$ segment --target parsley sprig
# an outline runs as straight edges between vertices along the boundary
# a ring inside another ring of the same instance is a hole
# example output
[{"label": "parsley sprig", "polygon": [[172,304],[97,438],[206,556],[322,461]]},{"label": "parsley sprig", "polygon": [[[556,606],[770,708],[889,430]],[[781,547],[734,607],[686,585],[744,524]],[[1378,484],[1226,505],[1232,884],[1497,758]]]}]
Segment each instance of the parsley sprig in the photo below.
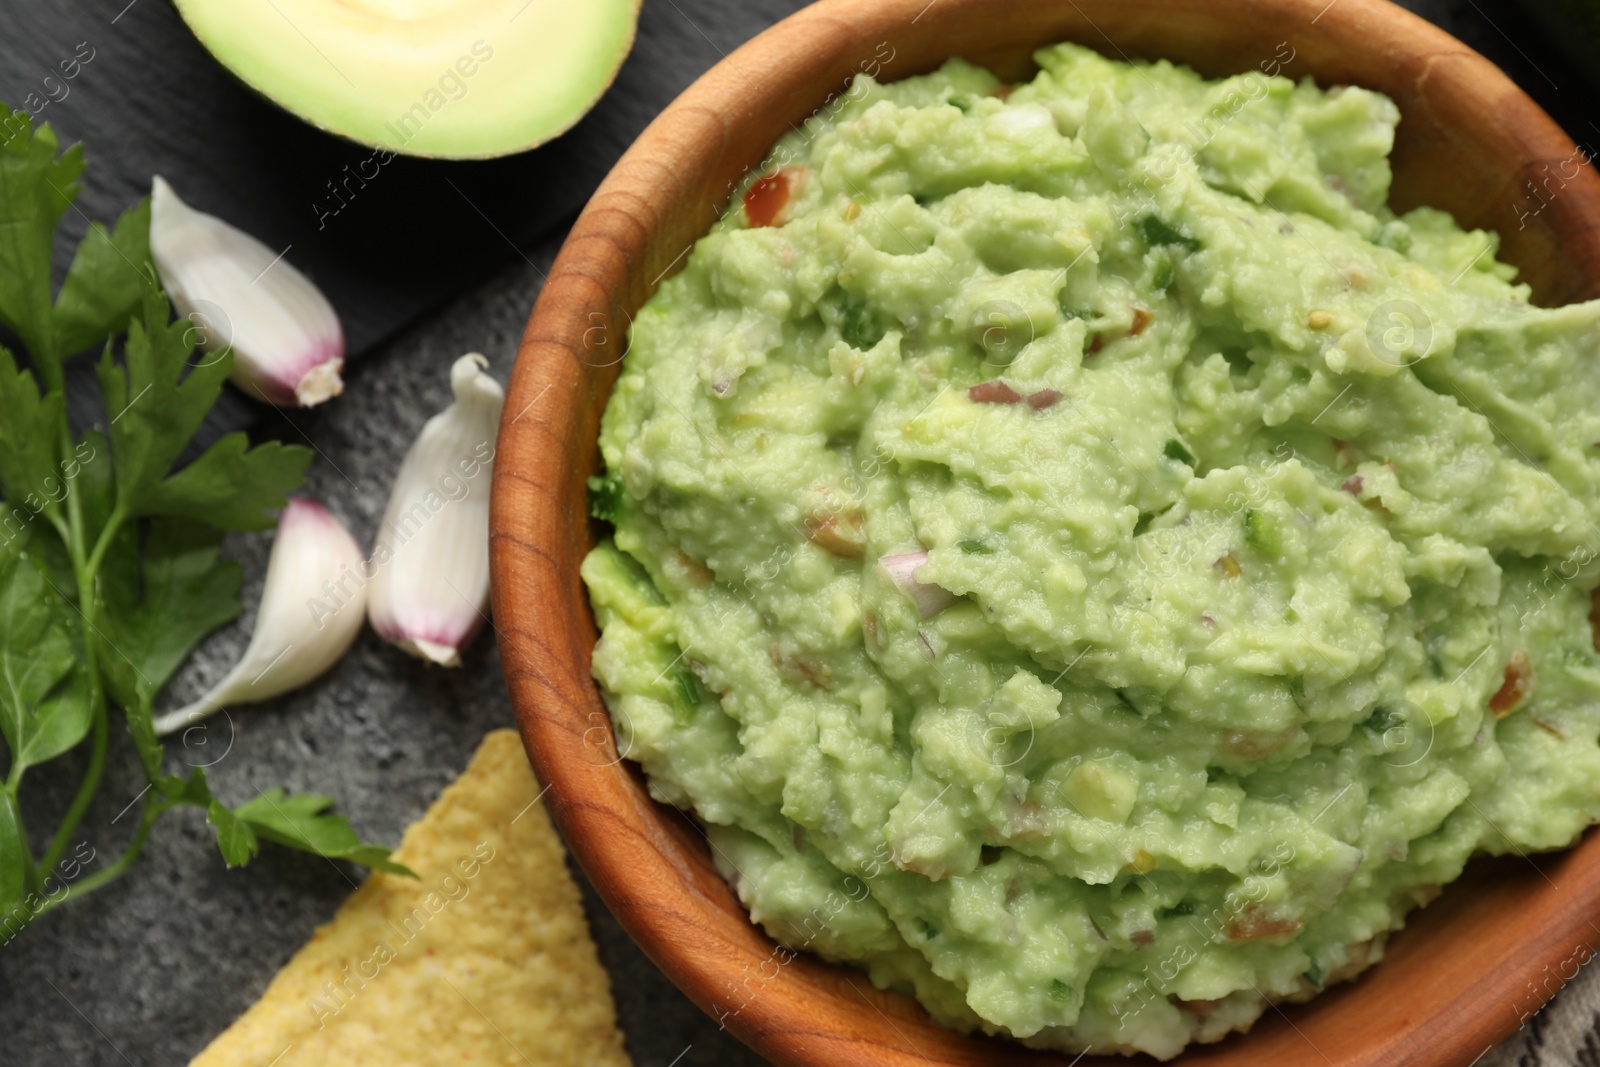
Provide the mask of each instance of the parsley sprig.
[{"label": "parsley sprig", "polygon": [[[262,840],[409,875],[380,847],[363,843],[343,818],[328,813],[331,798],[269,790],[232,809],[212,795],[202,767],[173,774],[151,723],[155,698],[198,642],[239,614],[240,566],[217,555],[224,531],[268,529],[309,465],[309,450],[272,441],[252,447],[244,433],[227,434],[188,463],[178,466],[229,376],[232,354],[197,354],[187,320],[174,321],[150,261],[148,200],[126,211],[111,229],[91,223],[58,290],[52,293],[51,256],[60,219],[74,204],[84,166],[81,145],[61,151],[51,127],[27,125],[0,144],[0,319],[21,341],[27,360],[0,346],[0,727],[9,761],[0,788],[0,944],[40,915],[117,877],[136,859],[158,817],[184,805],[204,809],[228,867],[248,863]],[[51,877],[80,836],[80,825],[102,782],[109,746],[120,725],[131,738],[150,786],[130,805],[139,812],[132,838],[118,857],[72,881]],[[36,858],[18,800],[28,771],[84,745],[88,748],[81,785]],[[104,424],[75,436],[67,419],[65,362],[98,354],[96,374],[105,406]]]}]

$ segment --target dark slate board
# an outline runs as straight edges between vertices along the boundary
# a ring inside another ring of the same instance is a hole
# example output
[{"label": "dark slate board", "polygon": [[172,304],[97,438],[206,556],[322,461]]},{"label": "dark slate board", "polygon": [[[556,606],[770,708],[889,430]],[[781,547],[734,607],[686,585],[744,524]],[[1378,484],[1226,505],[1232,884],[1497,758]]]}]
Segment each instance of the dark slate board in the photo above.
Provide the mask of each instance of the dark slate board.
[{"label": "dark slate board", "polygon": [[[395,156],[335,214],[328,183],[374,168],[373,150],[316,130],[252,92],[212,59],[166,0],[83,0],[34,4],[9,0],[0,32],[0,101],[38,111],[66,143],[83,141],[89,163],[78,212],[69,212],[62,229],[76,240],[91,219],[111,219],[148,191],[151,174],[160,173],[195,207],[218,214],[277,248],[322,287],[342,315],[351,354],[360,354],[402,326],[480,281],[575,214],[619,155],[663,106],[726,52],[801,5],[801,0],[646,0],[634,49],[612,88],[592,112],[559,140],[518,156],[488,161],[437,161]],[[218,427],[247,424],[258,412],[254,404],[231,392],[215,414]],[[59,64],[90,55],[67,81]],[[59,246],[57,270],[65,270],[69,250]],[[74,412],[84,422],[94,418],[88,409]]]}]

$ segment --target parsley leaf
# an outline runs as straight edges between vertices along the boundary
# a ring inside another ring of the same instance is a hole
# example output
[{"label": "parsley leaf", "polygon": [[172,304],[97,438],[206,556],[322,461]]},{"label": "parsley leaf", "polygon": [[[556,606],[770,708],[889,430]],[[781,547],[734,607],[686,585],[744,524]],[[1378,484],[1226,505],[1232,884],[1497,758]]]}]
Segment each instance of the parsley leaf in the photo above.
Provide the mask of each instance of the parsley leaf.
[{"label": "parsley leaf", "polygon": [[1182,247],[1191,252],[1199,251],[1203,244],[1197,239],[1181,232],[1155,215],[1146,215],[1139,220],[1138,227],[1148,246],[1155,247],[1165,245]]},{"label": "parsley leaf", "polygon": [[19,555],[0,569],[0,729],[11,754],[11,779],[16,783],[26,768],[44,762],[74,747],[87,734],[90,723],[89,703],[81,675],[73,676],[77,650],[62,611],[63,601],[28,558]]},{"label": "parsley leaf", "polygon": [[56,301],[55,313],[60,351],[65,356],[105,342],[111,336],[125,331],[133,315],[141,308],[145,295],[159,292],[159,285],[151,272],[149,242],[150,205],[148,197],[122,215],[110,233],[100,222],[93,223],[78,247]]},{"label": "parsley leaf", "polygon": [[1282,552],[1282,530],[1276,519],[1269,513],[1246,508],[1242,520],[1247,543],[1265,554],[1275,556]]},{"label": "parsley leaf", "polygon": [[218,845],[226,866],[230,868],[245,865],[259,850],[258,838],[248,822],[240,818],[217,800],[212,799],[207,806],[207,820],[216,828]]},{"label": "parsley leaf", "polygon": [[1159,252],[1156,266],[1152,275],[1151,288],[1159,292],[1166,292],[1171,286],[1175,278],[1174,267],[1170,256],[1163,252]]},{"label": "parsley leaf", "polygon": [[265,529],[274,523],[274,512],[285,505],[287,492],[300,484],[311,454],[306,448],[272,442],[250,450],[244,433],[228,434],[181,471],[169,476],[170,468],[194,436],[218,396],[233,362],[229,352],[204,359],[185,375],[192,351],[190,325],[184,320],[168,323],[165,298],[146,296],[141,317],[130,324],[124,368],[114,363],[108,348],[96,371],[112,418],[109,429],[117,482],[116,506],[125,516],[170,515],[194,517],[225,529]]},{"label": "parsley leaf", "polygon": [[[162,688],[200,640],[238,615],[242,570],[236,562],[217,559],[222,534],[193,521],[166,519],[153,522],[139,551],[141,580],[137,589],[124,582],[107,590],[107,628],[112,641],[120,652],[120,665],[107,672],[119,703],[148,702]],[[123,549],[131,554],[135,546],[127,543]]]},{"label": "parsley leaf", "polygon": [[275,524],[277,511],[287,503],[287,495],[301,485],[312,454],[307,448],[270,441],[251,448],[245,433],[228,433],[192,463],[163,481],[146,502],[148,513],[181,516],[205,521],[225,530],[269,529]]},{"label": "parsley leaf", "polygon": [[1379,705],[1362,724],[1367,729],[1379,734],[1383,734],[1390,730],[1405,725],[1404,717],[1385,707]]},{"label": "parsley leaf", "polygon": [[674,673],[675,694],[676,700],[682,710],[692,713],[699,708],[703,700],[701,688],[697,679],[693,672],[686,669],[681,669]]},{"label": "parsley leaf", "polygon": [[612,475],[600,476],[592,476],[587,480],[589,513],[592,517],[602,521],[615,523],[619,518],[625,505],[626,491],[620,479]]},{"label": "parsley leaf", "polygon": [[282,789],[274,787],[263,791],[255,798],[235,809],[235,814],[246,823],[263,839],[331,858],[352,860],[375,869],[416,877],[415,872],[390,860],[390,849],[363,844],[344,818],[326,813],[325,809],[333,803],[331,798],[314,794],[286,795]]},{"label": "parsley leaf", "polygon": [[[0,411],[5,414],[0,420],[0,486],[8,505],[8,518],[16,520],[15,509],[26,508],[29,514],[55,507],[51,487],[47,482],[56,471],[56,427],[63,418],[63,397],[61,393],[41,393],[32,374],[19,368],[12,353],[0,346]],[[4,538],[9,541],[14,532],[7,526]]]},{"label": "parsley leaf", "polygon": [[[15,135],[0,143],[0,318],[18,335],[35,358],[43,364],[48,381],[58,376],[61,353],[57,343],[50,291],[53,236],[62,215],[78,193],[78,179],[84,169],[83,154],[78,145],[57,156],[58,142],[53,130],[47,125],[31,130],[28,136]],[[11,110],[0,105],[0,110],[12,115]]]},{"label": "parsley leaf", "polygon": [[846,293],[841,304],[841,337],[851,346],[861,350],[871,349],[881,341],[887,330],[882,318],[865,298],[854,294]]}]

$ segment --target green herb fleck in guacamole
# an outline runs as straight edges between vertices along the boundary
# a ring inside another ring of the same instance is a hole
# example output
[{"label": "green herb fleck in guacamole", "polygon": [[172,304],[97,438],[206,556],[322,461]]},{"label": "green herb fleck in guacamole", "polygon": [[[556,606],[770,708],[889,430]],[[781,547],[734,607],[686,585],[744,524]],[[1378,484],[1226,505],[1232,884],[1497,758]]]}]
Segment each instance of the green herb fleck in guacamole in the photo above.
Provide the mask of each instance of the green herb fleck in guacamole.
[{"label": "green herb fleck in guacamole", "polygon": [[[1065,44],[1039,52],[1039,76],[1007,94],[989,73],[962,62],[889,86],[861,78],[847,98],[791,135],[635,321],[630,352],[604,420],[594,509],[616,527],[582,567],[603,633],[593,659],[620,735],[659,799],[699,814],[719,865],[755,918],[783,943],[861,966],[877,985],[911,990],[943,1023],[1071,1050],[1142,1051],[1161,1057],[1250,1025],[1270,1001],[1302,999],[1371,965],[1410,909],[1428,902],[1474,853],[1563,848],[1600,814],[1600,666],[1589,616],[1600,569],[1600,303],[1540,310],[1494,256],[1495,239],[1425,207],[1397,217],[1386,206],[1396,109],[1383,95],[1249,74],[1213,83],[1167,63],[1126,65]],[[724,1007],[731,1014],[762,993],[757,979]]]}]

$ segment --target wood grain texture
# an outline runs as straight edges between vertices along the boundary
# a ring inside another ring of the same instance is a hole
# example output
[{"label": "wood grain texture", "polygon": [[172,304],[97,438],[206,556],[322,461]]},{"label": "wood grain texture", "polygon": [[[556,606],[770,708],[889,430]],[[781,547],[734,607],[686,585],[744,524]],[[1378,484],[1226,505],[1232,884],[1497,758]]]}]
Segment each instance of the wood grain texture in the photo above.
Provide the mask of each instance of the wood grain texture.
[{"label": "wood grain texture", "polygon": [[[817,108],[884,45],[893,50],[881,77],[907,77],[959,54],[1020,78],[1033,47],[1070,38],[1117,57],[1168,57],[1215,76],[1256,68],[1285,42],[1296,52],[1285,73],[1383,90],[1401,106],[1394,205],[1434,204],[1468,225],[1495,229],[1541,303],[1556,304],[1600,293],[1600,179],[1583,166],[1534,212],[1522,183],[1575,158],[1573,142],[1489,62],[1440,30],[1380,0],[823,0],[748,43],[704,76],[650,126],[601,186],[571,233],[529,322],[518,356],[499,439],[491,523],[494,604],[506,675],[527,747],[567,841],[604,899],[652,959],[695,1001],[764,1055],[783,1065],[1043,1064],[1070,1060],[938,1028],[909,998],[878,992],[860,973],[801,955],[783,965],[713,867],[703,835],[688,815],[651,802],[637,769],[620,754],[588,667],[596,635],[577,565],[593,541],[585,506],[585,478],[597,468],[597,422],[616,376],[631,316],[722,209],[733,186],[783,132]],[[1482,861],[1393,940],[1387,960],[1364,978],[1305,1005],[1267,1013],[1251,1034],[1185,1053],[1183,1064],[1465,1067],[1535,1010],[1600,939],[1600,837],[1591,834],[1576,850],[1552,857]]]}]

